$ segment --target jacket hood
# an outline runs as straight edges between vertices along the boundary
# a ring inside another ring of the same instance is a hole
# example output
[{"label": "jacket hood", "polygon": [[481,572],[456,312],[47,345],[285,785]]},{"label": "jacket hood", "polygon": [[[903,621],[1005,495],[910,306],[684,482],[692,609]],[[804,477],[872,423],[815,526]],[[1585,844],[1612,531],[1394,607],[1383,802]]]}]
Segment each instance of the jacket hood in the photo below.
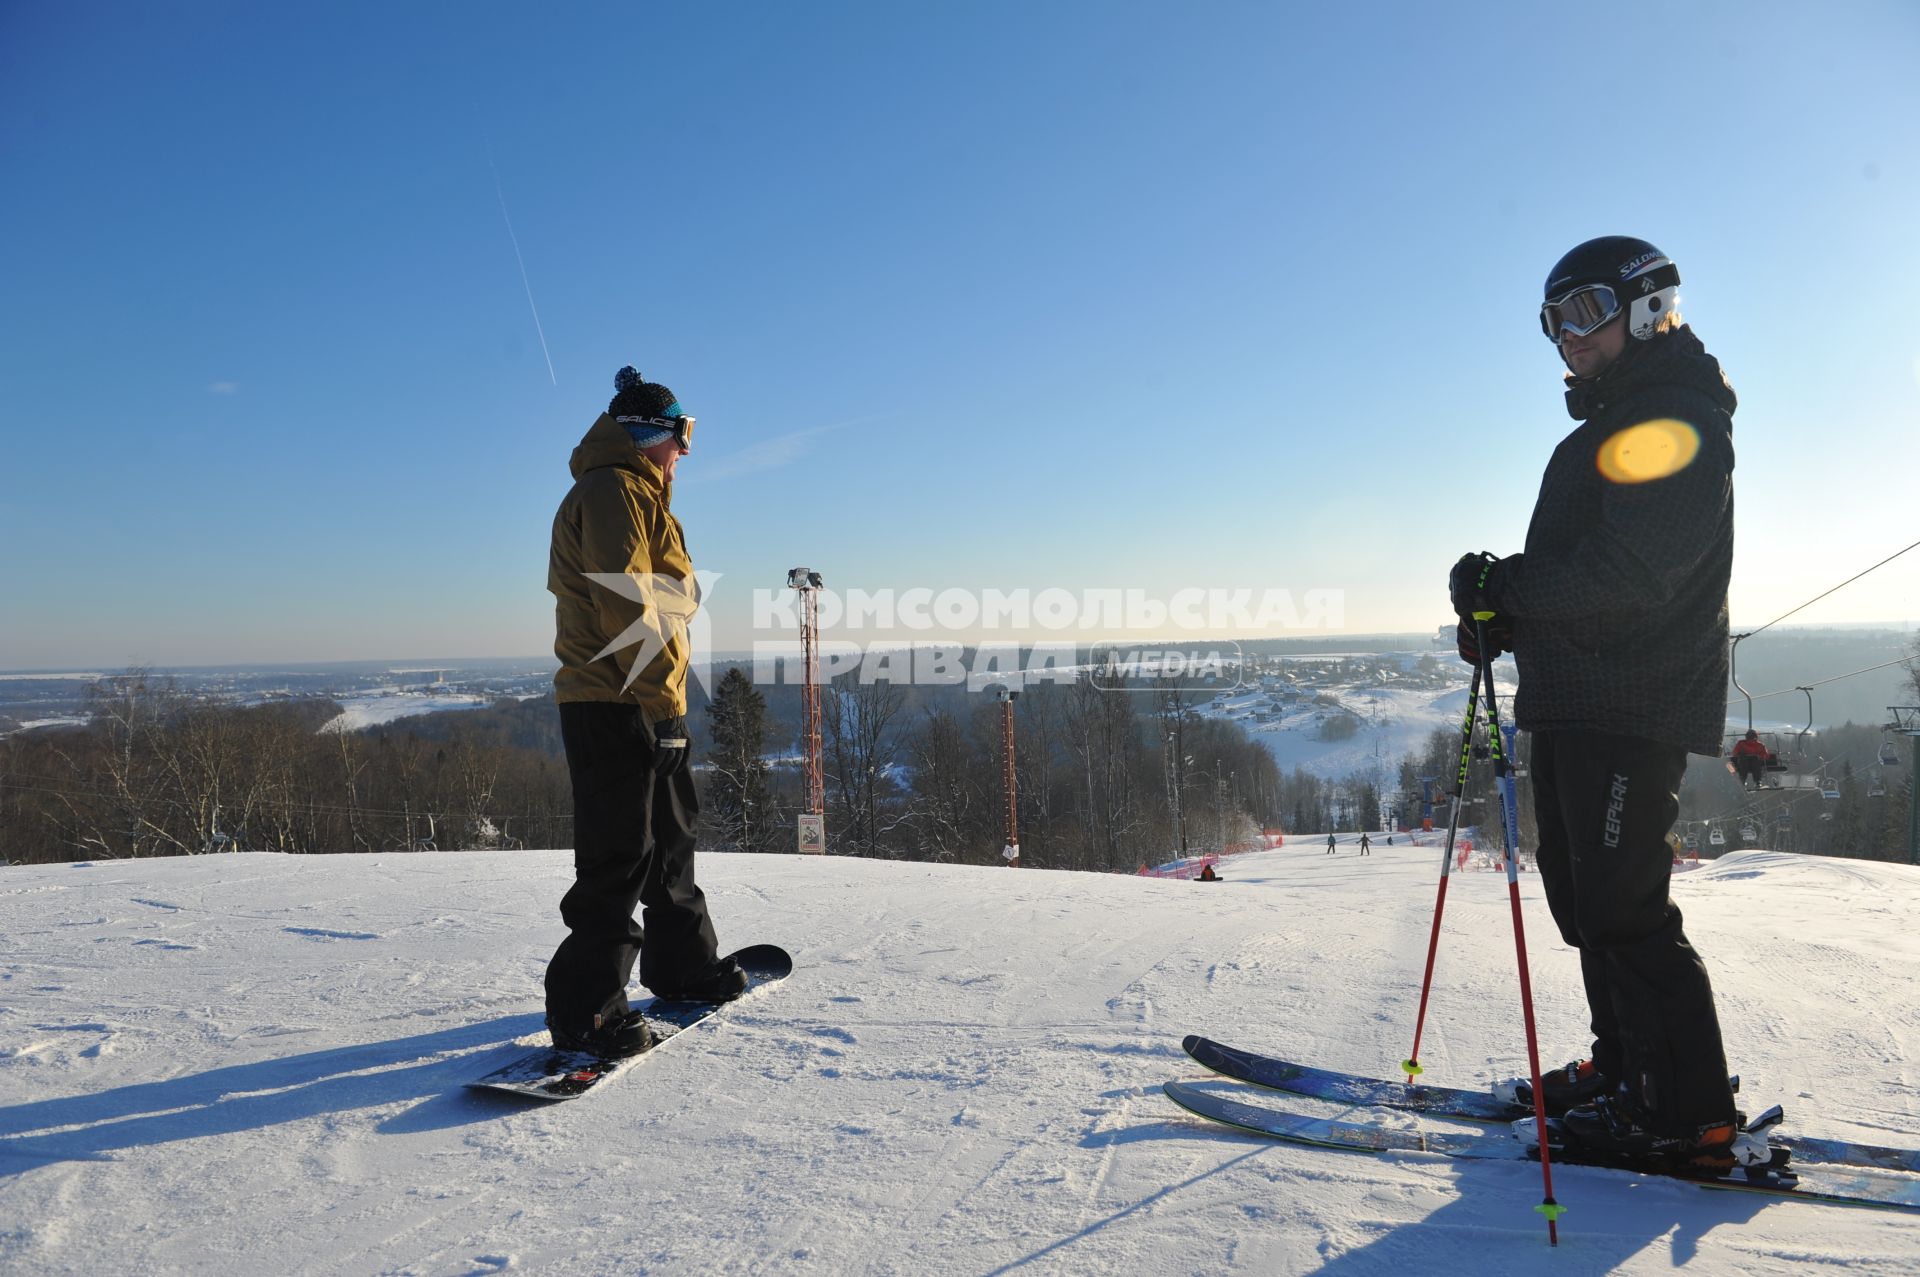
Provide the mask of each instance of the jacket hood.
[{"label": "jacket hood", "polygon": [[1605,402],[1616,401],[1626,394],[1653,385],[1674,385],[1706,396],[1730,418],[1737,406],[1737,398],[1718,363],[1688,326],[1684,326],[1649,341],[1630,341],[1620,358],[1592,378],[1566,377],[1567,412],[1574,420],[1585,421]]},{"label": "jacket hood", "polygon": [[636,447],[626,429],[606,413],[601,413],[571,455],[570,472],[576,481],[590,470],[612,466],[626,468],[637,473],[652,486],[664,489],[664,477],[660,468]]}]

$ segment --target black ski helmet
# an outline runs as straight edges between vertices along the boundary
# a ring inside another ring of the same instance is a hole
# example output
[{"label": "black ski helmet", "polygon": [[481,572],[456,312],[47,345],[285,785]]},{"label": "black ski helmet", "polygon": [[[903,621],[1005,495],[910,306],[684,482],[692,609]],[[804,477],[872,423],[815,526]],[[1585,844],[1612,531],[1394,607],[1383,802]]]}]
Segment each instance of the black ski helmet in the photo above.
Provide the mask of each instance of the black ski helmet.
[{"label": "black ski helmet", "polygon": [[1680,276],[1674,263],[1652,244],[1639,238],[1623,236],[1607,236],[1588,240],[1566,253],[1552,268],[1545,284],[1543,301],[1551,304],[1579,288],[1598,285],[1612,289],[1619,306],[1627,311],[1627,331],[1636,339],[1649,340],[1658,333],[1661,319],[1677,305]]}]

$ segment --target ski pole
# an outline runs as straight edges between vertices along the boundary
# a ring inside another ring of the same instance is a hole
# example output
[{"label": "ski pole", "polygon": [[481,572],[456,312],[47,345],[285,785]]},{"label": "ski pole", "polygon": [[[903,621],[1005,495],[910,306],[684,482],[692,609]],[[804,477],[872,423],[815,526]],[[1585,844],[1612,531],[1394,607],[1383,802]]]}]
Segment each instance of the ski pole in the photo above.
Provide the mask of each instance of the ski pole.
[{"label": "ski pole", "polygon": [[1434,968],[1448,883],[1453,862],[1453,852],[1463,804],[1469,765],[1472,735],[1482,683],[1482,671],[1477,662],[1474,668],[1466,713],[1463,723],[1461,751],[1456,775],[1446,840],[1444,845],[1433,920],[1418,1010],[1412,1051],[1401,1067],[1407,1073],[1409,1085],[1423,1070],[1418,1058]]},{"label": "ski pole", "polygon": [[1501,828],[1518,964],[1519,981],[1534,1100],[1536,1129],[1543,1176],[1544,1198],[1537,1208],[1548,1220],[1550,1244],[1557,1245],[1557,1219],[1566,1209],[1556,1202],[1552,1187],[1549,1142],[1521,904],[1517,873],[1518,824],[1516,786],[1509,754],[1510,735],[1505,736],[1498,717],[1497,694],[1485,626],[1494,613],[1477,611],[1474,617],[1479,656],[1483,671],[1488,722],[1493,754],[1495,778],[1502,806]]}]

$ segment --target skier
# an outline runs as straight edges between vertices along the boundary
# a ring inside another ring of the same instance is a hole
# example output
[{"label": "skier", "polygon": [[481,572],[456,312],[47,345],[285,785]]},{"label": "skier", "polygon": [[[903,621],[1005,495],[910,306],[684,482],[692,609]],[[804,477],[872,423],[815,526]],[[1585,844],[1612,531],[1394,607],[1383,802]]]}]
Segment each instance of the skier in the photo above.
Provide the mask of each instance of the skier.
[{"label": "skier", "polygon": [[1737,776],[1745,789],[1751,781],[1751,788],[1757,790],[1762,787],[1766,765],[1770,752],[1755,730],[1749,729],[1743,738],[1732,747],[1731,756]]},{"label": "skier", "polygon": [[1370,842],[1367,833],[1363,831],[1359,843],[1359,854],[1364,855],[1370,855]]},{"label": "skier", "polygon": [[1547,277],[1541,323],[1567,367],[1566,405],[1577,425],[1548,461],[1522,555],[1463,557],[1449,581],[1462,658],[1479,663],[1473,615],[1487,612],[1488,657],[1512,649],[1521,675],[1515,720],[1533,735],[1532,773],[1539,833],[1538,865],[1552,915],[1564,939],[1579,951],[1594,1037],[1590,1055],[1542,1078],[1548,1112],[1563,1111],[1567,1136],[1611,1154],[1668,1156],[1718,1167],[1765,1156],[1764,1137],[1746,1133],[1734,1102],[1708,973],[1669,894],[1671,860],[1664,836],[1678,815],[1677,795],[1688,752],[1719,754],[1728,668],[1727,588],[1733,555],[1731,417],[1737,402],[1717,363],[1675,311],[1678,268],[1643,239],[1605,236],[1568,251]]},{"label": "skier", "polygon": [[1327,849],[1325,854],[1331,855],[1336,853],[1336,839],[1334,834],[1330,832],[1327,841]]},{"label": "skier", "polygon": [[[571,455],[572,485],[553,522],[548,589],[556,596],[556,691],[575,811],[574,883],[560,904],[568,930],[545,975],[547,1024],[557,1047],[612,1057],[633,1055],[653,1045],[653,1034],[624,995],[637,958],[642,982],[659,997],[725,1001],[745,991],[747,975],[734,961],[718,958],[715,931],[693,872],[697,802],[689,768],[685,684],[689,654],[684,624],[698,604],[680,523],[668,510],[677,461],[689,451],[693,421],[667,387],[645,381],[630,365],[615,376],[616,394]],[[643,905],[644,928],[633,919],[636,905]]]}]

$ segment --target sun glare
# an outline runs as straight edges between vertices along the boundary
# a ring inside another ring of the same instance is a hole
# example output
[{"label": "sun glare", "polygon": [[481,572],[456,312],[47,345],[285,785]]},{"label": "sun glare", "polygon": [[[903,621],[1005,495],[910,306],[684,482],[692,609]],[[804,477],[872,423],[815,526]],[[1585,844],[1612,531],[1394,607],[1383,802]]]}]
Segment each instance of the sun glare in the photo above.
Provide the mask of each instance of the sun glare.
[{"label": "sun glare", "polygon": [[1637,484],[1669,477],[1686,468],[1696,457],[1700,444],[1698,431],[1687,423],[1673,419],[1658,419],[1633,425],[1614,434],[1598,450],[1595,463],[1603,476],[1614,483]]}]

